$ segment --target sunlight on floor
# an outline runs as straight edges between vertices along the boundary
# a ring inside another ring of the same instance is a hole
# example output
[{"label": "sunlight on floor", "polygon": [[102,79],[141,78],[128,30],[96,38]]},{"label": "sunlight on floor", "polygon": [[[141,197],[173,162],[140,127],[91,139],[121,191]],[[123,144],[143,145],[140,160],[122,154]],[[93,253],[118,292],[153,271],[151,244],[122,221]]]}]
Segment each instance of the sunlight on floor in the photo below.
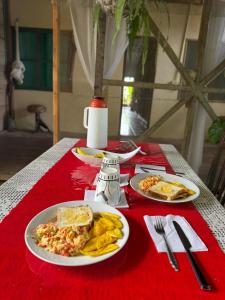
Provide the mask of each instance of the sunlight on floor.
[{"label": "sunlight on floor", "polygon": [[121,121],[120,134],[126,136],[128,136],[130,133],[130,122],[129,113],[128,115],[130,108],[131,107],[123,107],[122,110]]}]

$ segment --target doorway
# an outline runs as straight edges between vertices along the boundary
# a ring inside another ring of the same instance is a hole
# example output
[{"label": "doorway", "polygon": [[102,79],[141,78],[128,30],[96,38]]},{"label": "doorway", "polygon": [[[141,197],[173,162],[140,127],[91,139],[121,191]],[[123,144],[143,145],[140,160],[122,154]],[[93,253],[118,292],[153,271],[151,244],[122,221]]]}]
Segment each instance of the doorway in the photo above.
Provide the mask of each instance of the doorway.
[{"label": "doorway", "polygon": [[[122,90],[121,112],[120,127],[120,135],[125,136],[138,136],[142,134],[149,126],[152,102],[153,94],[153,90],[147,89],[124,86]],[[125,54],[124,64],[123,71],[123,80],[127,82],[133,82],[137,81],[142,82],[154,82],[155,76],[156,62],[157,44],[157,40],[151,36],[149,39],[149,48],[144,69],[144,72],[142,72],[142,59],[143,37],[137,37],[134,42],[131,54],[128,48]]]}]

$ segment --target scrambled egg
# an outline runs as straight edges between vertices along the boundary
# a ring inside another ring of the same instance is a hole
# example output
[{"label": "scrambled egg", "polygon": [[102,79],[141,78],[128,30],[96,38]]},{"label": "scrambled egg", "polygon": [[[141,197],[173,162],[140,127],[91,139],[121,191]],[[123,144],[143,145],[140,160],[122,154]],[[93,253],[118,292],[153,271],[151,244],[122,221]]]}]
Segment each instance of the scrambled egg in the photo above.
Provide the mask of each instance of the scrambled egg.
[{"label": "scrambled egg", "polygon": [[73,228],[72,226],[68,227],[58,228],[53,222],[48,224],[43,224],[39,225],[36,229],[36,239],[37,245],[44,248],[50,252],[61,255],[66,256],[75,256],[79,254],[81,249],[83,248],[86,243],[90,238],[89,234],[85,229],[82,233],[78,228]]},{"label": "scrambled egg", "polygon": [[40,224],[35,231],[36,241],[37,245],[44,248],[48,251],[57,254],[67,256],[76,256],[81,254],[91,256],[97,256],[114,251],[120,247],[116,243],[117,240],[123,237],[122,230],[123,226],[119,216],[108,212],[103,212],[94,214],[94,220],[91,228],[87,226],[77,227],[72,226],[59,228],[54,223]]},{"label": "scrambled egg", "polygon": [[139,186],[142,191],[146,192],[150,189],[149,188],[161,181],[161,176],[157,175],[150,175],[143,179],[139,182]]}]

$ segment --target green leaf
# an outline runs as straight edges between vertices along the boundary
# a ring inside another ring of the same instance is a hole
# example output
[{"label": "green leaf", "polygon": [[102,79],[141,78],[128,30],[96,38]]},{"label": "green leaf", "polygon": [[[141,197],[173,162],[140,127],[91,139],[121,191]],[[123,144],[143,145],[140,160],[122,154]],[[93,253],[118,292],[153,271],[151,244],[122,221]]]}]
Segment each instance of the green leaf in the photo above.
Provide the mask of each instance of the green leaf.
[{"label": "green leaf", "polygon": [[93,22],[93,26],[95,29],[96,25],[98,28],[100,14],[101,8],[102,7],[98,4],[95,4],[93,8],[92,18]]},{"label": "green leaf", "polygon": [[225,129],[225,120],[219,118],[215,120],[209,128],[208,131],[208,138],[210,143],[215,144],[219,143],[224,135]]},{"label": "green leaf", "polygon": [[151,32],[150,24],[150,20],[149,15],[147,10],[146,10],[143,17],[143,27],[144,35],[146,36],[150,36]]},{"label": "green leaf", "polygon": [[149,39],[151,32],[150,27],[150,23],[148,11],[147,10],[144,12],[143,21],[143,26],[144,38],[143,43],[142,60],[142,75],[144,75],[144,70],[147,57],[148,53]]},{"label": "green leaf", "polygon": [[133,0],[134,6],[133,14],[133,18],[134,18],[142,13],[140,12],[142,11],[145,4],[144,1],[141,0],[137,1]]},{"label": "green leaf", "polygon": [[120,29],[121,23],[122,18],[125,4],[126,0],[117,0],[115,11],[115,31],[113,39],[113,43],[114,42],[117,35]]},{"label": "green leaf", "polygon": [[134,20],[127,25],[129,26],[128,31],[129,47],[130,51],[132,50],[134,41],[140,28],[139,20],[140,21],[139,16],[138,15]]}]

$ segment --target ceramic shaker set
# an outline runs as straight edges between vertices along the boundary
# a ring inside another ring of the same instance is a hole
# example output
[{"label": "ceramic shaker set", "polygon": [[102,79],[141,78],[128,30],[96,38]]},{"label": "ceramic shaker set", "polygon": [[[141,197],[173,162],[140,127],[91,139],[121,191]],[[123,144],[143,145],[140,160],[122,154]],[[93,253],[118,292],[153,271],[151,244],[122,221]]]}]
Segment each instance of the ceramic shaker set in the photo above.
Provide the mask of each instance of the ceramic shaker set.
[{"label": "ceramic shaker set", "polygon": [[120,198],[121,193],[120,188],[120,173],[119,158],[114,156],[108,155],[106,155],[103,159],[100,171],[98,175],[97,188],[96,186],[95,201],[97,202],[106,203],[114,207],[118,205]]}]

